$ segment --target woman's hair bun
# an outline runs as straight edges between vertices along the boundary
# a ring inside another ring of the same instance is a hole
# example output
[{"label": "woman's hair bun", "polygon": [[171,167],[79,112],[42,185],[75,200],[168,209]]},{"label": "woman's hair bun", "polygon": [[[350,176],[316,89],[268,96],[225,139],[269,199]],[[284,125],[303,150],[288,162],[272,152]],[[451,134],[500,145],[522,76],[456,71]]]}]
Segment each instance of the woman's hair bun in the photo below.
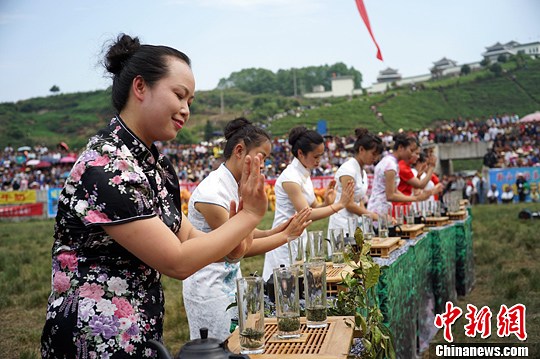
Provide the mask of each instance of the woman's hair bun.
[{"label": "woman's hair bun", "polygon": [[120,34],[116,40],[116,42],[110,46],[105,59],[105,68],[111,73],[115,75],[119,74],[126,63],[141,46],[139,39],[137,37],[133,38],[126,34]]},{"label": "woman's hair bun", "polygon": [[226,140],[228,140],[238,131],[242,128],[249,125],[252,125],[252,122],[243,117],[239,117],[229,122],[226,126],[224,130],[224,135]]},{"label": "woman's hair bun", "polygon": [[370,132],[365,128],[359,128],[355,129],[355,135],[357,138],[362,137],[368,134]]},{"label": "woman's hair bun", "polygon": [[299,138],[303,135],[308,132],[307,128],[303,126],[298,126],[293,128],[292,128],[289,133],[289,139],[288,141],[291,146],[295,146],[294,145]]}]

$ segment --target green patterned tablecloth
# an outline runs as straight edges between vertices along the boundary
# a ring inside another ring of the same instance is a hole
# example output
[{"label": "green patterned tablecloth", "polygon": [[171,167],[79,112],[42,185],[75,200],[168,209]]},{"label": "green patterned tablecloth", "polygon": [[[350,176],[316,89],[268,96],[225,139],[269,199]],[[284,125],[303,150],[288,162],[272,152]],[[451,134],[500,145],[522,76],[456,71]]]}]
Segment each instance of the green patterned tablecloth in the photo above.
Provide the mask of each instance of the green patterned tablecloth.
[{"label": "green patterned tablecloth", "polygon": [[441,313],[444,311],[445,303],[448,301],[456,302],[457,297],[456,286],[456,226],[453,224],[442,227],[434,227],[430,228],[429,235],[431,237],[432,261],[433,288],[435,299],[435,313]]},{"label": "green patterned tablecloth", "polygon": [[431,243],[432,237],[428,232],[416,240],[413,249],[415,264],[412,268],[414,269],[414,274],[413,278],[416,294],[416,304],[418,309],[417,324],[418,349],[421,352],[427,349],[431,340],[437,332],[437,328],[433,325],[435,316],[435,299],[433,289],[433,263]]},{"label": "green patterned tablecloth", "polygon": [[472,217],[468,216],[464,221],[458,221],[455,223],[456,231],[456,288],[458,296],[464,296],[470,292],[474,285],[475,272],[474,271],[473,243],[472,238]]},{"label": "green patterned tablecloth", "polygon": [[441,228],[434,228],[415,239],[407,240],[405,246],[391,253],[388,259],[374,258],[375,262],[384,267],[377,289],[377,299],[386,324],[394,334],[397,357],[402,358],[412,358],[426,349],[437,331],[434,322],[435,313],[441,313],[447,300],[456,302],[457,294],[456,288],[461,292],[468,293],[474,282],[474,271],[472,245],[472,217]]},{"label": "green patterned tablecloth", "polygon": [[415,268],[414,252],[410,247],[410,242],[407,242],[405,251],[400,249],[397,253],[391,253],[390,258],[385,260],[378,258],[374,259],[381,265],[387,265],[383,270],[377,288],[377,295],[380,308],[384,316],[384,321],[394,335],[395,343],[396,353],[399,358],[413,358],[416,354],[417,350],[416,345],[417,306],[416,301],[417,295],[413,278],[414,272],[409,269]]}]

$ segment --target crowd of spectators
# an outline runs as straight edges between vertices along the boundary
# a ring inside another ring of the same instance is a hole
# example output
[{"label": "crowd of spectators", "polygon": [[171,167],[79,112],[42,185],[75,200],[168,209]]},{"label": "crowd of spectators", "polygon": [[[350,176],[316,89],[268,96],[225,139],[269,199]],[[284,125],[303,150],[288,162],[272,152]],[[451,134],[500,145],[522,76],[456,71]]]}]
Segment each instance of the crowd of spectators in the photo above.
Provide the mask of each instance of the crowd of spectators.
[{"label": "crowd of spectators", "polygon": [[[506,114],[501,116],[492,116],[475,120],[465,120],[460,118],[438,124],[434,128],[408,133],[416,136],[422,145],[442,143],[457,143],[487,141],[493,141],[492,149],[484,158],[484,166],[492,168],[539,166],[540,162],[540,123],[519,123],[519,116]],[[76,157],[76,153],[70,153],[66,144],[62,143],[51,150],[43,146],[15,149],[8,144],[0,154],[0,170],[1,190],[45,189],[51,187],[61,187],[71,168],[72,163],[60,163],[61,159],[67,156]],[[192,145],[170,143],[158,144],[163,153],[169,157],[176,168],[180,181],[199,182],[221,163],[223,138]],[[326,136],[326,152],[314,174],[315,176],[332,175],[348,157],[355,138],[351,136]],[[289,144],[285,138],[274,138],[272,155],[265,160],[265,174],[268,179],[276,178],[287,165],[291,157]],[[392,147],[394,134],[390,132],[379,133],[387,149]],[[32,160],[38,160],[46,165],[27,165]],[[462,187],[467,189],[466,181]]]}]

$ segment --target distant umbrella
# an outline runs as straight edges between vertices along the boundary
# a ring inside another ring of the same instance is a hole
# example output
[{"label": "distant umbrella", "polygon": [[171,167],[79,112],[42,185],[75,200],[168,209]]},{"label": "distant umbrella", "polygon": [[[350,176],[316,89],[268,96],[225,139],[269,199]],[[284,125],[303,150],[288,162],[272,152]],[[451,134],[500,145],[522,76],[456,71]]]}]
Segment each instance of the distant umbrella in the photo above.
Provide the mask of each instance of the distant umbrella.
[{"label": "distant umbrella", "polygon": [[28,160],[26,163],[27,166],[35,166],[39,164],[40,162],[40,160],[36,159],[30,159],[32,160]]},{"label": "distant umbrella", "polygon": [[64,142],[59,142],[57,146],[67,151],[69,151],[69,146]]},{"label": "distant umbrella", "polygon": [[22,152],[27,151],[31,151],[31,147],[29,146],[22,146],[18,148],[17,151]]},{"label": "distant umbrella", "polygon": [[525,123],[536,122],[540,121],[540,111],[536,111],[536,112],[529,114],[523,117],[519,120],[519,123]]},{"label": "distant umbrella", "polygon": [[52,156],[42,156],[41,159],[43,161],[51,162],[53,164],[57,163],[59,160],[59,158],[56,158]]},{"label": "distant umbrella", "polygon": [[74,163],[76,160],[76,158],[69,156],[61,158],[59,162],[62,163]]},{"label": "distant umbrella", "polygon": [[47,168],[52,166],[52,164],[50,162],[41,160],[40,162],[39,160],[39,163],[35,165],[35,168]]}]

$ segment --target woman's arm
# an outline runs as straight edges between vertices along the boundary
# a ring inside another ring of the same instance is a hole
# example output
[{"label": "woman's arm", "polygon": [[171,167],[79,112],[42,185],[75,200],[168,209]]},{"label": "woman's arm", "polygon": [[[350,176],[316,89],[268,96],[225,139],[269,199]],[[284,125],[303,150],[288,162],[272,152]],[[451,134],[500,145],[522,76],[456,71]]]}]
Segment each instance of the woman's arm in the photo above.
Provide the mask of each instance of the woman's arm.
[{"label": "woman's arm", "polygon": [[385,189],[387,201],[396,202],[412,202],[425,200],[431,196],[431,191],[424,191],[418,195],[407,196],[398,191],[395,186],[395,180],[396,172],[392,170],[389,170],[384,172],[385,180]]},{"label": "woman's arm", "polygon": [[[318,203],[311,203],[312,211],[309,219],[315,221],[321,219],[326,218],[344,208],[347,203],[353,199],[354,187],[354,183],[348,183],[344,188],[339,202],[320,207],[315,207]],[[294,207],[298,213],[303,208],[309,205],[303,195],[299,184],[292,182],[284,182],[283,187]]]},{"label": "woman's arm", "polygon": [[[361,200],[359,203],[353,202],[355,201],[351,201],[346,204],[345,208],[350,212],[355,214],[359,216],[364,215],[370,215],[376,221],[378,217],[376,213],[368,211]],[[344,188],[348,183],[352,181],[354,188],[355,182],[352,176],[344,175],[339,178],[342,188]]]},{"label": "woman's arm", "polygon": [[[236,212],[236,205],[235,201],[231,201],[230,207],[231,211],[229,212],[221,206],[216,204],[196,202],[195,207],[203,216],[211,229],[215,230],[229,220]],[[232,258],[239,258],[243,256],[250,247],[252,238],[248,237],[232,251],[227,254],[227,257]],[[254,235],[250,232],[250,236]]]},{"label": "woman's arm", "polygon": [[226,222],[229,218],[229,212],[223,207],[219,205],[211,203],[196,202],[194,206],[201,214],[205,219],[211,229],[215,229],[219,227]]},{"label": "woman's arm", "polygon": [[405,182],[413,187],[418,189],[422,189],[425,188],[428,183],[431,179],[432,173],[433,175],[434,168],[433,166],[429,166],[426,172],[426,175],[423,179],[419,179],[419,178],[415,176]]},{"label": "woman's arm", "polygon": [[207,233],[203,233],[195,229],[184,215],[180,230],[176,235],[157,217],[135,221],[123,224],[103,227],[107,234],[133,254],[148,265],[166,275],[183,280],[198,270],[211,263],[218,261],[240,244],[244,238],[248,236],[265,214],[267,207],[267,201],[264,189],[264,176],[260,174],[260,159],[257,155],[252,159],[247,155],[243,170],[245,174],[242,178],[244,200],[243,207],[236,215],[214,231]]},{"label": "woman's arm", "polygon": [[292,216],[289,220],[285,222],[287,224],[285,228],[277,233],[273,234],[270,236],[254,239],[252,244],[245,256],[254,256],[265,253],[287,243],[287,240],[296,239],[312,222],[309,218],[311,214],[312,210],[310,207],[305,207],[304,209]]}]

